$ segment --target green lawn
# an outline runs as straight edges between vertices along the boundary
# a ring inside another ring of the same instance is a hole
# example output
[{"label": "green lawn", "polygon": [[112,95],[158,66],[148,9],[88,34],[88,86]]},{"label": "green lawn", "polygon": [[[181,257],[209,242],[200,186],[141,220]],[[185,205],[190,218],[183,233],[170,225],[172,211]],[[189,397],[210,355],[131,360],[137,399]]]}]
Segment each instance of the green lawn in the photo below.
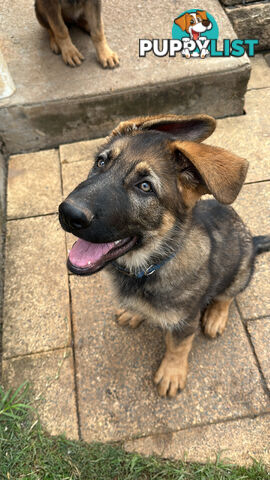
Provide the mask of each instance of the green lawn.
[{"label": "green lawn", "polygon": [[5,392],[0,388],[0,479],[17,480],[136,480],[160,479],[173,480],[196,480],[211,479],[215,480],[228,479],[250,479],[255,480],[270,479],[270,472],[261,464],[254,462],[253,466],[249,468],[231,466],[222,463],[217,460],[215,464],[187,464],[180,462],[174,462],[153,457],[143,457],[139,455],[126,453],[119,445],[95,444],[88,445],[82,442],[69,441],[62,437],[50,437],[42,429],[31,406],[27,385],[22,385],[15,393]]}]

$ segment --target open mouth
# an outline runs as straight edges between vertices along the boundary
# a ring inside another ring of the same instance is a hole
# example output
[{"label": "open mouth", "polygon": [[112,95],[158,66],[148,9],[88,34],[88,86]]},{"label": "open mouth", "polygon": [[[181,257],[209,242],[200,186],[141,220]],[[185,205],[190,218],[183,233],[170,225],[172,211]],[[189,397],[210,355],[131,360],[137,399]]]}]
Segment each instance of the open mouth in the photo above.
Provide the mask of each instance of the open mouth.
[{"label": "open mouth", "polygon": [[102,269],[109,262],[123,255],[133,248],[137,241],[137,237],[128,237],[128,238],[106,243],[94,243],[86,241],[82,239],[77,240],[70,251],[67,262],[68,269],[73,273],[80,275],[90,275]]},{"label": "open mouth", "polygon": [[200,35],[200,33],[192,29],[191,29],[194,41],[198,40],[198,39]]}]

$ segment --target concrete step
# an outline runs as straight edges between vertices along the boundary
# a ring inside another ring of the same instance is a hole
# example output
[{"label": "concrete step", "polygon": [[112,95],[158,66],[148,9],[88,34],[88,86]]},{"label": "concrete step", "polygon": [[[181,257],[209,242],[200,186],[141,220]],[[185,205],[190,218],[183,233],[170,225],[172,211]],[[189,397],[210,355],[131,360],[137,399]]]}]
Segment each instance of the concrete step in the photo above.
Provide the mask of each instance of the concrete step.
[{"label": "concrete step", "polygon": [[[14,153],[36,150],[78,140],[104,136],[121,119],[136,115],[144,115],[165,112],[189,114],[203,112],[219,117],[242,114],[245,94],[250,69],[248,57],[232,58],[183,59],[181,55],[175,58],[157,58],[152,55],[139,59],[138,48],[140,38],[171,38],[172,21],[185,10],[199,7],[195,0],[157,2],[153,0],[134,2],[125,2],[125,8],[120,0],[104,1],[104,23],[109,45],[120,55],[121,67],[114,70],[104,70],[97,64],[94,48],[88,36],[80,30],[72,28],[71,37],[86,59],[79,68],[66,67],[60,56],[53,55],[50,51],[47,32],[41,28],[35,17],[33,3],[26,0],[2,0],[4,13],[0,35],[0,44],[16,87],[16,93],[11,97],[0,102],[0,134],[9,152]],[[235,33],[218,0],[202,0],[199,6],[214,16],[219,26],[219,49],[224,38],[235,38]]]}]

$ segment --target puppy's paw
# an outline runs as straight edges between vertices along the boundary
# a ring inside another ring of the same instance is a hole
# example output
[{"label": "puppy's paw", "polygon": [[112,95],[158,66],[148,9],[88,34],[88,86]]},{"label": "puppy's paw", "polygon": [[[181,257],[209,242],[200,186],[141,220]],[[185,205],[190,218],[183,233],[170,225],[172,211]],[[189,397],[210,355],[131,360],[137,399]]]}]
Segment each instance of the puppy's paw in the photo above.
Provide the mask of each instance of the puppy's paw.
[{"label": "puppy's paw", "polygon": [[205,335],[213,339],[223,334],[223,333],[225,329],[228,317],[228,316],[227,312],[224,312],[216,311],[208,307],[204,314],[202,321],[203,329]]},{"label": "puppy's paw", "polygon": [[119,58],[117,54],[111,50],[109,46],[107,45],[99,49],[98,55],[98,59],[102,66],[105,68],[109,67],[110,68],[114,68],[119,65]]},{"label": "puppy's paw", "polygon": [[165,355],[157,372],[154,378],[154,382],[157,386],[158,393],[162,398],[167,396],[171,398],[175,397],[179,391],[184,389],[186,383],[188,368],[188,362],[180,363],[175,360],[175,359]]},{"label": "puppy's paw", "polygon": [[119,325],[124,326],[129,326],[134,329],[137,328],[144,319],[140,315],[121,309],[123,310],[118,310],[116,313],[116,320]]},{"label": "puppy's paw", "polygon": [[84,59],[84,57],[75,46],[71,43],[67,44],[69,45],[63,46],[62,47],[62,51],[61,51],[63,59],[66,64],[71,66],[73,67],[81,65],[81,64]]}]

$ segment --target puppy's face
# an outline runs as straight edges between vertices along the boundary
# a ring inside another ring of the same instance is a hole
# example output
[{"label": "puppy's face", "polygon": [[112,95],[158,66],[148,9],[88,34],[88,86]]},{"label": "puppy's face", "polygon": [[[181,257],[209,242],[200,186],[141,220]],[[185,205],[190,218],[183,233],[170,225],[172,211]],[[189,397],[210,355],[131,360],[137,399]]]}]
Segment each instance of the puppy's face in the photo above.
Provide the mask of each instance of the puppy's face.
[{"label": "puppy's face", "polygon": [[69,254],[69,268],[74,272],[80,274],[91,274],[103,267],[107,263],[127,253],[132,251],[128,258],[136,264],[136,258],[148,257],[151,252],[159,248],[162,240],[174,226],[176,217],[178,222],[184,221],[186,214],[186,208],[180,191],[178,187],[176,174],[177,164],[169,147],[168,136],[163,133],[150,131],[131,136],[115,137],[100,150],[96,157],[96,161],[87,179],[74,190],[60,207],[59,216],[62,227],[86,242],[82,241],[77,242]]},{"label": "puppy's face", "polygon": [[[199,142],[208,136],[215,128],[215,120],[206,116],[182,117],[168,116],[163,118],[157,117],[148,117],[121,123],[98,153],[93,167],[87,179],[76,188],[59,207],[59,220],[64,229],[80,238],[69,253],[68,266],[72,272],[82,275],[89,275],[101,269],[109,262],[121,257],[121,261],[132,267],[143,267],[155,253],[165,253],[172,237],[179,231],[184,231],[184,224],[193,206],[202,194],[211,192],[216,198],[225,203],[230,203],[236,196],[242,184],[246,169],[243,165],[243,161],[220,149],[181,139],[195,140]],[[227,165],[233,160],[234,166]],[[225,179],[222,185],[222,175]]]}]

